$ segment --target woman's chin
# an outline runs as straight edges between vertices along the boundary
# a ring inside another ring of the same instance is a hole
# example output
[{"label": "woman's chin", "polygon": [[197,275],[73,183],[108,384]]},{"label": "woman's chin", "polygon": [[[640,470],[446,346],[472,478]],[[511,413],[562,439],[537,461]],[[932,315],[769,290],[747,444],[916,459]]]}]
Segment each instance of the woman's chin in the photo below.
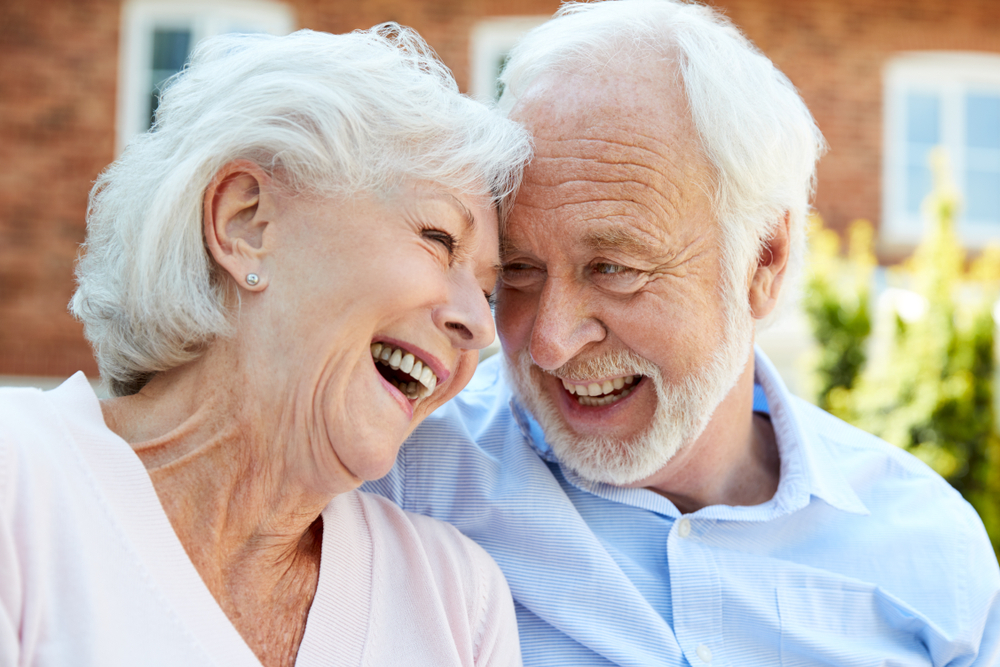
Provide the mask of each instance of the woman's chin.
[{"label": "woman's chin", "polygon": [[381,442],[371,444],[375,445],[363,452],[358,452],[358,456],[343,462],[354,477],[363,482],[379,479],[389,473],[395,464],[399,450],[402,444],[402,439],[394,443],[385,441],[383,437]]}]

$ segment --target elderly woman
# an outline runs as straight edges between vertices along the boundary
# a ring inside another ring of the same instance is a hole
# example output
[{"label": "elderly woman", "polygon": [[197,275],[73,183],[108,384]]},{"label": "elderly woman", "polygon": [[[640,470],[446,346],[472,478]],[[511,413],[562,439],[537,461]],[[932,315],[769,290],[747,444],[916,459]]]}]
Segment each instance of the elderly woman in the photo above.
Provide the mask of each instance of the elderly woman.
[{"label": "elderly woman", "polygon": [[303,31],[287,37],[228,36],[205,43],[163,96],[154,129],[134,142],[94,185],[72,311],[83,323],[113,398],[100,402],[80,373],[52,392],[4,390],[0,403],[0,665],[519,665],[513,605],[500,572],[484,552],[451,528],[356,491],[361,482],[387,473],[404,438],[423,417],[463,388],[494,332],[488,300],[496,278],[498,210],[514,189],[531,148],[522,129],[459,94],[451,76],[413,32],[388,26],[341,37]]}]

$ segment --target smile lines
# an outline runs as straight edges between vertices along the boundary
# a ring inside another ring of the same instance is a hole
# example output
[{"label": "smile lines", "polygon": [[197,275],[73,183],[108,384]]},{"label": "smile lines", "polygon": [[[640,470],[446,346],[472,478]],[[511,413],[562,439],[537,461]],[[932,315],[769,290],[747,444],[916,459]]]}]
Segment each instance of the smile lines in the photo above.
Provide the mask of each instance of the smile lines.
[{"label": "smile lines", "polygon": [[383,376],[409,399],[421,399],[430,395],[436,387],[438,378],[435,373],[425,364],[411,353],[388,344],[375,343],[370,346],[373,359],[379,365],[399,372],[394,374],[382,372]]},{"label": "smile lines", "polygon": [[576,397],[580,405],[589,406],[604,406],[617,402],[632,392],[634,383],[642,376],[630,375],[607,380],[600,383],[595,382],[584,384],[573,384],[563,378],[562,383],[567,392]]}]

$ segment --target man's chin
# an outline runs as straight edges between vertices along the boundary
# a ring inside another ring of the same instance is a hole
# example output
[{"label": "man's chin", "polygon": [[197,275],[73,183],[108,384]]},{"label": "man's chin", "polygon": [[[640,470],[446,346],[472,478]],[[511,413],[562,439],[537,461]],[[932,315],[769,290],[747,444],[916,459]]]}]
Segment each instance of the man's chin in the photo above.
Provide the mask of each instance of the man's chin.
[{"label": "man's chin", "polygon": [[716,351],[697,371],[675,383],[668,384],[657,366],[628,350],[610,353],[601,357],[571,362],[554,372],[554,376],[601,377],[640,375],[651,385],[642,393],[655,404],[636,410],[625,410],[618,413],[624,423],[615,424],[614,414],[610,420],[615,429],[628,428],[628,421],[642,425],[635,436],[623,435],[617,429],[607,436],[580,432],[570,427],[576,420],[567,421],[545,387],[551,378],[532,362],[526,350],[505,354],[505,368],[515,395],[542,427],[547,443],[561,463],[584,479],[620,486],[636,485],[658,473],[682,450],[700,438],[717,408],[738,380],[752,358],[753,322],[748,303],[739,298],[741,291],[730,289],[727,304],[727,325]]},{"label": "man's chin", "polygon": [[652,386],[649,391],[655,392],[654,414],[651,419],[647,416],[642,421],[648,424],[640,432],[629,434],[616,429],[609,433],[582,433],[571,427],[561,409],[547,392],[545,374],[523,355],[518,358],[505,357],[505,365],[514,394],[542,427],[547,443],[562,465],[586,480],[621,486],[630,485],[652,476],[670,461],[685,441],[684,435],[690,429],[673,427],[666,410],[659,371],[643,361],[634,360],[633,364]]},{"label": "man's chin", "polygon": [[560,462],[584,479],[616,486],[631,486],[651,477],[666,466],[681,447],[681,443],[676,439],[671,442],[655,442],[644,434],[635,440],[624,441],[592,436],[578,437],[563,443],[549,442]]}]

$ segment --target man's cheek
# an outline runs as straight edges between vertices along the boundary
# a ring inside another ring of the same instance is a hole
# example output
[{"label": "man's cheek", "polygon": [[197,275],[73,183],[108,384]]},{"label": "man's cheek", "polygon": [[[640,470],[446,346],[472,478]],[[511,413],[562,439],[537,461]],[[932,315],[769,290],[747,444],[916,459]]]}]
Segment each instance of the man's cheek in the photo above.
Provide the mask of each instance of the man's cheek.
[{"label": "man's cheek", "polygon": [[497,332],[504,350],[513,351],[523,349],[529,341],[537,307],[537,300],[531,295],[517,290],[507,289],[502,289],[498,296],[496,311]]}]

